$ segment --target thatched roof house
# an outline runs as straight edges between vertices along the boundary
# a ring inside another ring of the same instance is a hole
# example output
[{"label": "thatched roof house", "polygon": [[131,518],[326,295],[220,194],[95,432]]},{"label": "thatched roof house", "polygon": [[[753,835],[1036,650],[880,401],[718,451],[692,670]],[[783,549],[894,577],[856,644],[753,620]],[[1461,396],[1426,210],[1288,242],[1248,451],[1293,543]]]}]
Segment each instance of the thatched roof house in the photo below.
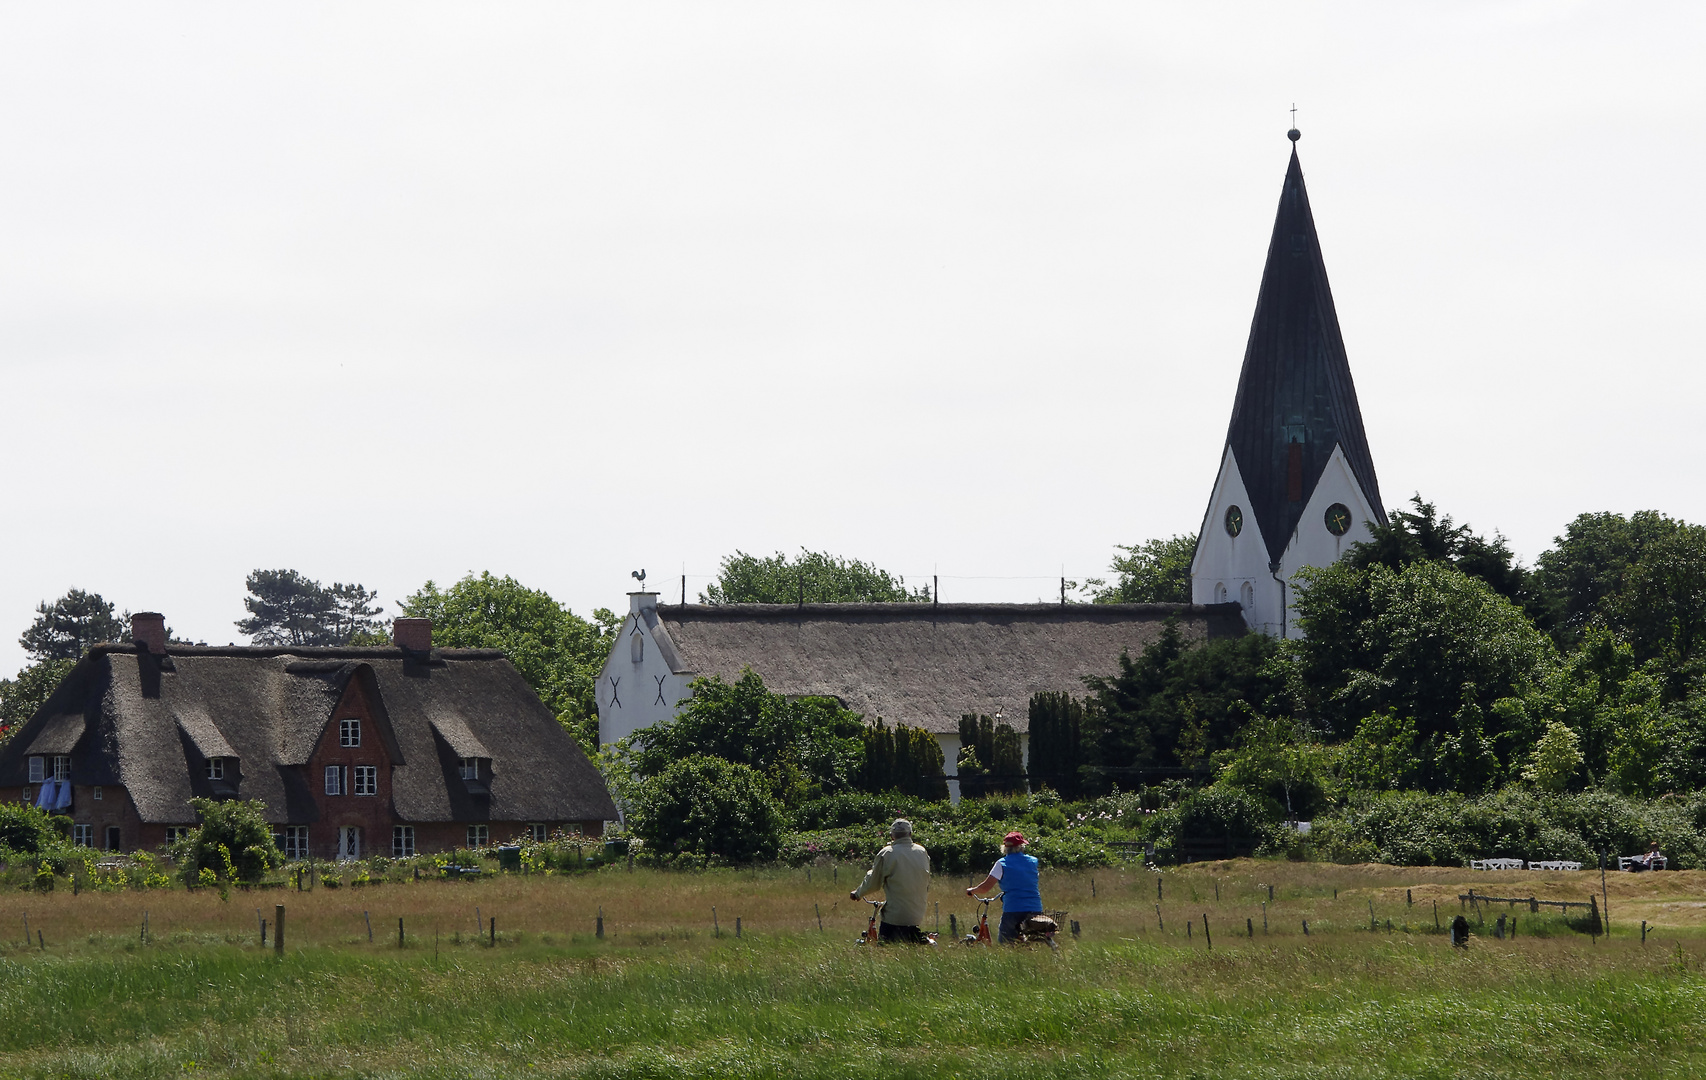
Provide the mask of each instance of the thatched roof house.
[{"label": "thatched roof house", "polygon": [[1134,604],[1130,605],[952,604],[658,605],[655,593],[635,593],[619,640],[602,670],[598,691],[602,742],[610,742],[671,716],[694,678],[713,674],[732,681],[749,665],[771,690],[785,694],[830,696],[864,715],[931,731],[941,740],[950,770],[958,750],[958,718],[965,713],[1001,714],[1023,735],[1028,728],[1028,700],[1038,691],[1082,692],[1084,676],[1113,674],[1122,651],[1136,654],[1157,638],[1167,618],[1176,618],[1187,638],[1235,636],[1245,631],[1239,605]]},{"label": "thatched roof house", "polygon": [[25,798],[73,817],[79,842],[119,850],[155,847],[195,821],[191,797],[260,799],[289,855],[327,857],[395,855],[506,841],[569,826],[594,833],[617,814],[600,775],[508,660],[497,650],[432,649],[429,620],[398,620],[397,646],[373,648],[167,646],[160,616],[137,615],[134,643],[95,646],[0,753],[0,798]]}]

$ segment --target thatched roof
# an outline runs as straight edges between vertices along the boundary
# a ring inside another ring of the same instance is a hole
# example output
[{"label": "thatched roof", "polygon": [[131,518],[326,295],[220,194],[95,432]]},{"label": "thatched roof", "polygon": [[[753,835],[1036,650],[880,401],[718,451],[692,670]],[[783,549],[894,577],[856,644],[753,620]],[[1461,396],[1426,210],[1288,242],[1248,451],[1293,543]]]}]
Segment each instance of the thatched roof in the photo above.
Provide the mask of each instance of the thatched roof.
[{"label": "thatched roof", "polygon": [[1158,637],[1167,618],[1177,618],[1186,638],[1234,636],[1245,632],[1239,605],[1130,604],[1108,605],[894,603],[890,604],[724,605],[658,605],[659,623],[680,659],[676,671],[734,679],[749,665],[774,693],[832,696],[854,711],[942,734],[955,733],[962,713],[1001,713],[1020,733],[1028,730],[1028,702],[1039,691],[1083,693],[1085,676],[1114,674],[1122,651],[1135,655]]},{"label": "thatched roof", "polygon": [[[194,764],[211,756],[238,758],[241,798],[263,800],[274,823],[309,823],[318,813],[303,770],[350,681],[360,680],[374,706],[392,763],[392,808],[403,822],[613,820],[617,814],[600,775],[512,665],[498,651],[445,649],[421,655],[397,648],[169,647],[163,657],[121,643],[93,647],[0,755],[0,787],[27,784],[27,758],[33,754],[71,753],[73,783],[124,785],[147,823],[192,823],[189,798],[211,793]],[[456,770],[461,756],[491,758],[490,800],[474,800]]]}]

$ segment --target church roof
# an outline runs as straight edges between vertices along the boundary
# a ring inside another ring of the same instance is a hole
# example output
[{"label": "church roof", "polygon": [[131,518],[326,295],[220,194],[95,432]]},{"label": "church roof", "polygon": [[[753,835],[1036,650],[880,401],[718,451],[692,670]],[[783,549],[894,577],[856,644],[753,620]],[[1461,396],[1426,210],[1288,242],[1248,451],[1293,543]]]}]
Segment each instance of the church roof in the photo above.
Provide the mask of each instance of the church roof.
[{"label": "church roof", "polygon": [[[1284,182],[1227,437],[1273,565],[1278,564],[1337,445],[1341,448],[1357,481],[1383,524],[1384,510],[1297,153],[1294,147]],[[1291,443],[1299,444],[1300,476],[1293,476]]]},{"label": "church roof", "polygon": [[1236,636],[1245,631],[1238,604],[1047,604],[832,603],[795,605],[750,604],[657,606],[658,629],[676,651],[679,672],[734,680],[749,665],[772,691],[791,696],[831,696],[873,721],[878,718],[940,734],[955,734],[962,713],[1001,714],[1020,733],[1027,731],[1029,698],[1038,691],[1084,692],[1084,677],[1116,673],[1121,652],[1135,655],[1159,637],[1168,618],[1176,618],[1187,640]]}]

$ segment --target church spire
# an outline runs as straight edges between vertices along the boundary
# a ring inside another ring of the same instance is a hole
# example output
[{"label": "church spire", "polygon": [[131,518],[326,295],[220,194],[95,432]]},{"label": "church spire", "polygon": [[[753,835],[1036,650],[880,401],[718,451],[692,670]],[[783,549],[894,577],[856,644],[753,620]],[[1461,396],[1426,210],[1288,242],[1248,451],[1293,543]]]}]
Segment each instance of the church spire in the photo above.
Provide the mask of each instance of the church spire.
[{"label": "church spire", "polygon": [[1294,144],[1280,199],[1229,427],[1228,448],[1236,461],[1272,567],[1278,568],[1335,447],[1339,447],[1375,518],[1384,524],[1385,514],[1295,145],[1301,134],[1294,128],[1287,134]]}]

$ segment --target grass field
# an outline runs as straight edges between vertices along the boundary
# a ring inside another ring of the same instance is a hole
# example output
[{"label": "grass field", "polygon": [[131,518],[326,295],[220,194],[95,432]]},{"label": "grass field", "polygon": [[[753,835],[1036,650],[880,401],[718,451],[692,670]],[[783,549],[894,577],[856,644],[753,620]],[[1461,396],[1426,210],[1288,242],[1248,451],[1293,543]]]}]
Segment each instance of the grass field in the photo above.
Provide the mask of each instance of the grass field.
[{"label": "grass field", "polygon": [[[1459,892],[1585,901],[1600,876],[1232,861],[1167,872],[1156,918],[1156,874],[1139,870],[1044,876],[1045,901],[1080,921],[1083,933],[1055,955],[1044,949],[862,949],[851,944],[865,918],[845,896],[857,870],[716,871],[695,875],[640,871],[292,892],[9,893],[0,898],[0,1076],[772,1076],[1629,1077],[1706,1075],[1706,872],[1609,876],[1610,937],[1589,938],[1551,917],[1497,904],[1467,951],[1433,930],[1459,912]],[[260,948],[256,908],[270,921],[279,902],[287,906],[286,955]],[[937,878],[942,923],[971,914],[961,881]],[[1490,937],[1498,913],[1516,915],[1515,940]],[[497,945],[475,919],[497,917]],[[593,936],[601,906],[606,937]]]}]

